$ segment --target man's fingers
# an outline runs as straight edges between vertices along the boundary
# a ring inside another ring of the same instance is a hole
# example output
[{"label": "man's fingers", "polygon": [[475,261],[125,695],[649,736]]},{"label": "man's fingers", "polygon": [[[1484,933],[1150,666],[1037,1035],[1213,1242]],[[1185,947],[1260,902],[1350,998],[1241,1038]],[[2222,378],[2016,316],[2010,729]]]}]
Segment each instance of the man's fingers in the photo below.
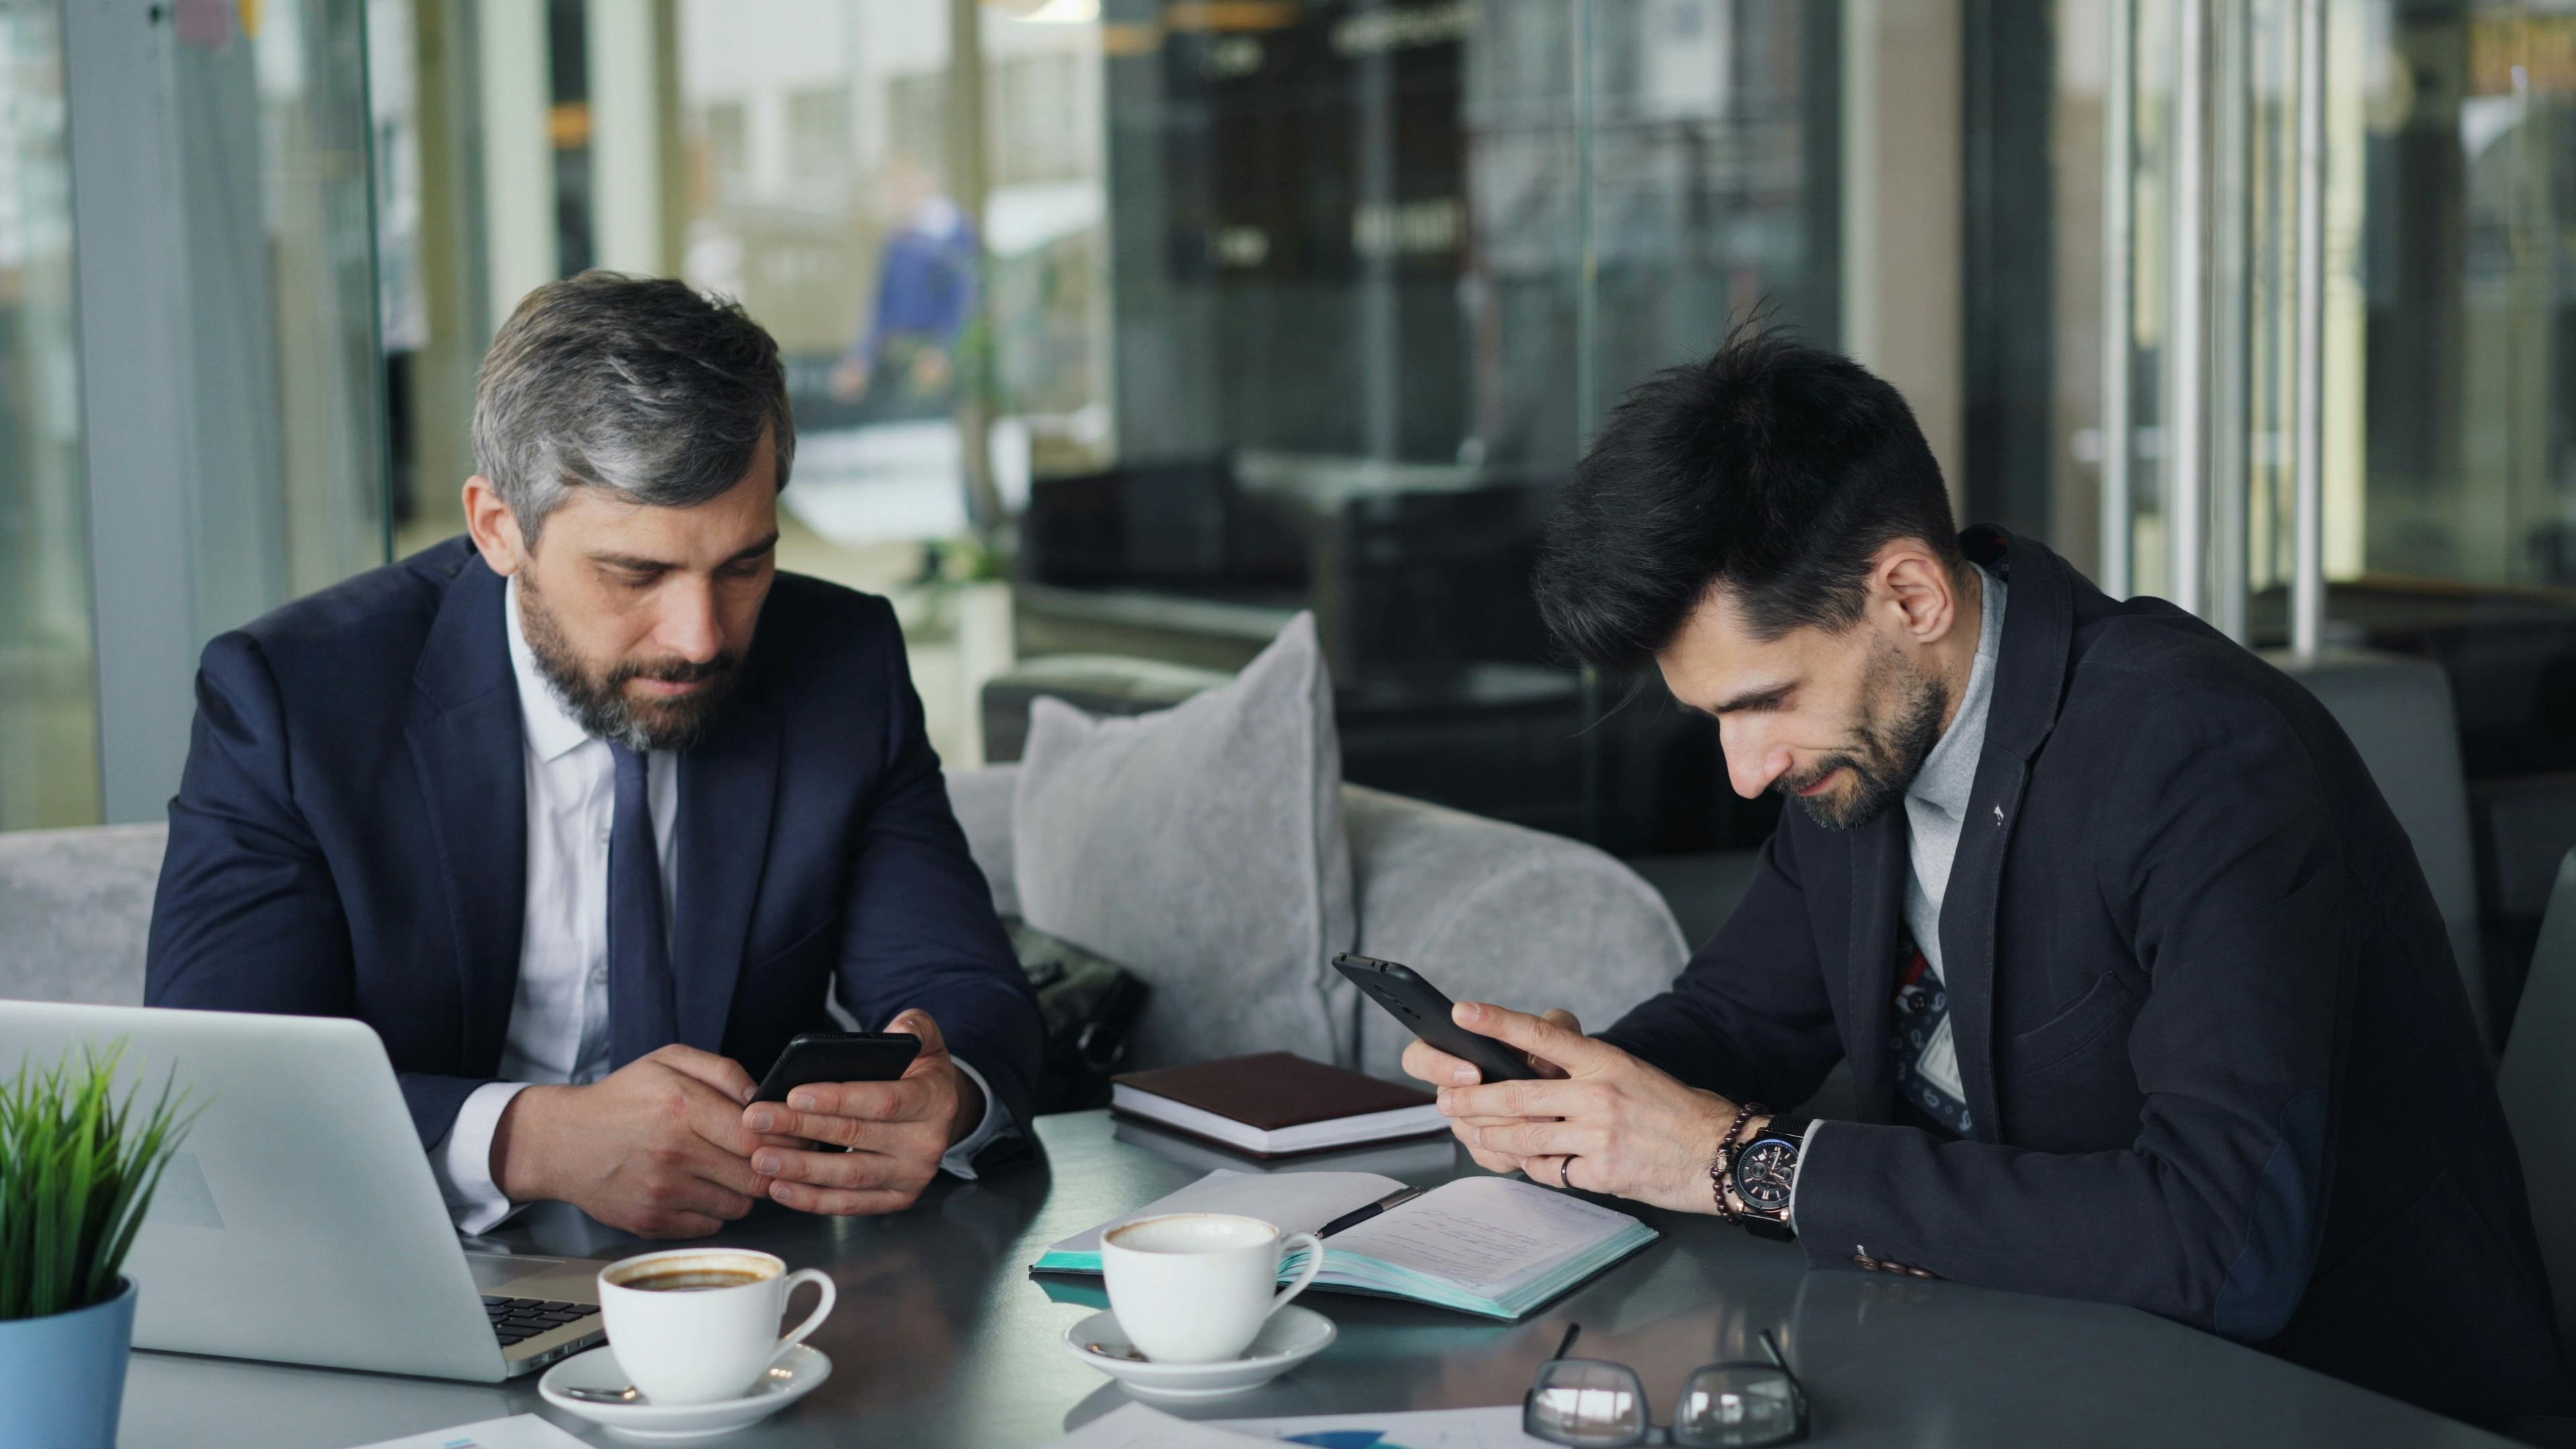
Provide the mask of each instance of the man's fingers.
[{"label": "man's fingers", "polygon": [[1460,1026],[1525,1051],[1540,1060],[1563,1068],[1570,1074],[1578,1074],[1604,1064],[1614,1050],[1552,1020],[1485,1003],[1461,1001],[1453,1009],[1453,1020]]},{"label": "man's fingers", "polygon": [[742,1127],[753,1133],[776,1133],[843,1146],[854,1145],[861,1124],[884,1122],[917,1122],[929,1119],[936,1105],[936,1089],[931,1079],[907,1077],[891,1083],[815,1083],[793,1089],[786,1104],[757,1103],[738,1113]]},{"label": "man's fingers", "polygon": [[888,1214],[908,1208],[918,1199],[918,1193],[887,1189],[844,1190],[819,1188],[782,1181],[773,1185],[771,1192],[772,1199],[791,1208],[824,1215],[845,1216]]},{"label": "man's fingers", "polygon": [[736,1104],[749,1103],[757,1089],[757,1083],[743,1067],[729,1058],[676,1043],[651,1053],[650,1058],[705,1084]]},{"label": "man's fingers", "polygon": [[1556,1120],[1554,1119],[1537,1119],[1525,1117],[1503,1117],[1481,1116],[1479,1117],[1465,1117],[1452,1119],[1454,1127],[1469,1128],[1481,1128],[1507,1126],[1533,1120]]},{"label": "man's fingers", "polygon": [[1581,1114],[1586,1105],[1598,1096],[1598,1090],[1587,1084],[1564,1079],[1532,1079],[1479,1086],[1443,1088],[1438,1096],[1442,1111],[1454,1121],[1491,1122],[1564,1118]]},{"label": "man's fingers", "polygon": [[781,1182],[839,1189],[919,1189],[935,1173],[925,1173],[918,1164],[877,1152],[826,1153],[802,1152],[786,1149],[764,1149],[752,1160],[756,1170]]},{"label": "man's fingers", "polygon": [[722,1220],[692,1211],[666,1215],[650,1214],[638,1221],[627,1225],[640,1237],[648,1239],[686,1239],[707,1236],[720,1230],[725,1225]]},{"label": "man's fingers", "polygon": [[1405,1048],[1400,1065],[1407,1075],[1436,1086],[1469,1085],[1481,1081],[1481,1074],[1474,1066],[1418,1038]]},{"label": "man's fingers", "polygon": [[[747,1142],[743,1156],[711,1144],[700,1143],[686,1149],[678,1161],[672,1164],[678,1173],[708,1191],[746,1199],[743,1210],[762,1190],[763,1174],[755,1169],[749,1155],[755,1148]],[[704,1207],[720,1200],[688,1198],[680,1205]]]},{"label": "man's fingers", "polygon": [[1583,1155],[1588,1152],[1598,1153],[1604,1144],[1598,1131],[1588,1126],[1564,1122],[1516,1122],[1474,1129],[1474,1144],[1490,1152],[1522,1158]]},{"label": "man's fingers", "polygon": [[909,1008],[899,1013],[883,1029],[889,1033],[909,1033],[921,1038],[921,1050],[906,1075],[922,1067],[924,1060],[947,1053],[944,1035],[930,1013],[919,1008]]},{"label": "man's fingers", "polygon": [[703,1236],[747,1215],[767,1187],[746,1171],[739,1181],[740,1191],[735,1185],[705,1177],[682,1177],[645,1196],[631,1222],[624,1224],[646,1237],[670,1238]]}]

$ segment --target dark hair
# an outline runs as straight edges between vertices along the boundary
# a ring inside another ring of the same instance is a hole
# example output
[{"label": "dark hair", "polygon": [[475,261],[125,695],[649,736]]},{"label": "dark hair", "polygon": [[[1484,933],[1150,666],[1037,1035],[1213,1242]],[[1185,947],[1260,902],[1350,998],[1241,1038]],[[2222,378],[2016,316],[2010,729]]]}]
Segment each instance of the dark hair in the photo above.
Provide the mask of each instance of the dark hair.
[{"label": "dark hair", "polygon": [[796,440],[779,350],[772,336],[731,300],[701,295],[679,280],[642,278],[594,270],[536,288],[523,299],[496,335],[481,365],[472,434],[479,467],[512,510],[527,541],[534,544],[544,520],[578,486],[600,487],[647,506],[687,507],[708,502],[736,485],[751,467],[764,432],[773,439],[777,487],[787,485]]},{"label": "dark hair", "polygon": [[1955,572],[1965,568],[1940,470],[1904,400],[1891,386],[1845,356],[1800,344],[1771,329],[1741,327],[1706,361],[1665,369],[1632,391],[1608,420],[1553,509],[1535,578],[1538,606],[1553,635],[1579,658],[1609,672],[1635,671],[1671,643],[1692,611],[1717,586],[1734,593],[1756,635],[1770,640],[1804,625],[1838,631],[1857,621],[1866,602],[1866,576],[1878,550],[1893,539],[1920,539]]}]

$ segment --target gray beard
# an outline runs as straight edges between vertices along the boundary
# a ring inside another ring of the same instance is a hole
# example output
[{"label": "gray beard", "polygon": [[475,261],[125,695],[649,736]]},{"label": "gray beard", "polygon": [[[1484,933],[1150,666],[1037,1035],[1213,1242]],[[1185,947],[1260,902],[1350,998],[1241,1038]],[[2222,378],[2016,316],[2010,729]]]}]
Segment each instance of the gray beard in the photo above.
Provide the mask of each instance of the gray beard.
[{"label": "gray beard", "polygon": [[[700,666],[672,659],[647,666],[626,661],[596,676],[585,669],[537,592],[522,579],[520,590],[521,631],[553,697],[588,735],[638,751],[686,751],[704,740],[740,678],[736,659],[726,653]],[[714,681],[701,695],[639,710],[623,693],[626,683],[639,677],[673,682]]]}]

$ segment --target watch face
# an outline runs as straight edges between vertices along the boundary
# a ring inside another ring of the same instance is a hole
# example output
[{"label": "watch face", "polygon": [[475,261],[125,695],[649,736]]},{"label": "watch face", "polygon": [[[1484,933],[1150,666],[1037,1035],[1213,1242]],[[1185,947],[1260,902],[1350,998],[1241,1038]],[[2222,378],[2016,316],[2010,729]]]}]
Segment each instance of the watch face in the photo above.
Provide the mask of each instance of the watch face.
[{"label": "watch face", "polygon": [[1783,1213],[1789,1204],[1798,1151],[1790,1142],[1774,1139],[1758,1141],[1744,1150],[1734,1165],[1735,1190],[1750,1208],[1766,1213]]}]

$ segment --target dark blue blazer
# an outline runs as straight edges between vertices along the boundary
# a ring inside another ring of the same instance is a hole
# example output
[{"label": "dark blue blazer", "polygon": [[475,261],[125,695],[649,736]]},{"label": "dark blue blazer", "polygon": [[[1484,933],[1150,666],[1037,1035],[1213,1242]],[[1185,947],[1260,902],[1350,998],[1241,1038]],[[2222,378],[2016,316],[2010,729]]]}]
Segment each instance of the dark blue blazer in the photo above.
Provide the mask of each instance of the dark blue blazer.
[{"label": "dark blue blazer", "polygon": [[[519,695],[507,649],[504,581],[460,538],[295,602],[206,646],[190,753],[176,798],[148,947],[147,1000],[154,1005],[358,1017],[382,1037],[425,1146],[444,1139],[465,1096],[496,1075],[512,1012],[525,914],[525,764]],[[1025,1129],[1042,1042],[1040,1017],[949,804],[890,606],[880,598],[781,572],[765,604],[743,681],[706,741],[680,758],[673,938],[681,1040],[763,1072],[796,1032],[835,1029],[825,1004],[831,990],[870,1029],[907,1007],[925,1008]]]},{"label": "dark blue blazer", "polygon": [[1665,994],[1642,1004],[1603,1036],[1696,1086],[1785,1106],[1807,1100],[1838,1060],[1851,1063],[1860,1120],[1824,1127],[1797,1183],[1797,1229],[1812,1266],[1851,1266],[1860,1254],[1994,1287],[2130,1304],[2442,1411],[2487,1421],[2552,1407],[2562,1388],[2553,1314],[2519,1165],[2444,928],[2409,841],[2344,732],[2304,688],[2184,612],[2155,599],[2113,602],[2037,542],[1979,528],[1962,542],[2010,588],[1989,724],[1940,920],[1953,1033],[1975,1136],[1953,1141],[1896,1121],[1888,1035],[1910,853],[1902,810],[1839,834],[1787,810],[1742,905]]}]

